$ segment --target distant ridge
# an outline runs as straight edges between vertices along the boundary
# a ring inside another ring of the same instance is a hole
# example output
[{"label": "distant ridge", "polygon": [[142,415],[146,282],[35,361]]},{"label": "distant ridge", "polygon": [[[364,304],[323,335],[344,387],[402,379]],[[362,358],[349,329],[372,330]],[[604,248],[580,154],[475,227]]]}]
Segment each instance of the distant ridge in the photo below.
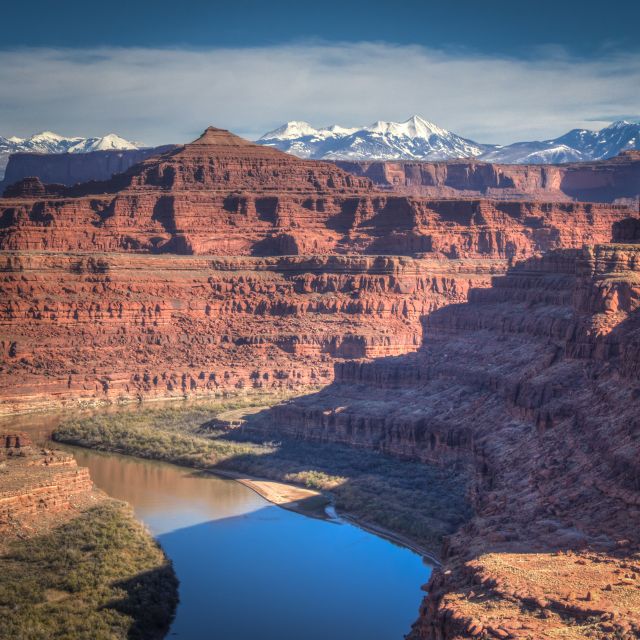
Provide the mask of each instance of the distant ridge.
[{"label": "distant ridge", "polygon": [[57,154],[64,153],[86,153],[96,151],[127,150],[136,150],[144,147],[140,144],[129,141],[113,133],[97,137],[66,137],[50,131],[44,131],[25,138],[13,136],[7,138],[0,136],[0,182],[3,178],[8,159],[11,154],[19,152]]}]

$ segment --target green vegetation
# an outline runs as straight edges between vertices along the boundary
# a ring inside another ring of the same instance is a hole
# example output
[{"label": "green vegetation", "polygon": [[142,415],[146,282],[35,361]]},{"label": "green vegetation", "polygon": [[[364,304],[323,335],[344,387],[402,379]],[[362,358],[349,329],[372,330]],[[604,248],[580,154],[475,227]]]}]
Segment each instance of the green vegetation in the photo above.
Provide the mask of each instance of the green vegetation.
[{"label": "green vegetation", "polygon": [[296,484],[330,493],[339,512],[348,513],[361,520],[400,534],[437,553],[443,536],[454,531],[470,516],[470,510],[465,500],[466,486],[461,473],[453,469],[441,469],[419,463],[400,460],[376,452],[335,444],[326,444],[279,437],[275,440],[242,433],[242,429],[227,431],[218,427],[215,416],[243,406],[263,406],[279,399],[262,395],[201,404],[144,408],[135,412],[121,412],[68,420],[55,429],[54,440],[105,451],[122,453],[144,458],[160,460],[205,470],[230,470],[264,478]]},{"label": "green vegetation", "polygon": [[153,538],[133,517],[131,510],[124,503],[108,500],[46,534],[10,543],[0,558],[0,638],[15,640],[99,640],[161,638],[166,632],[177,603],[177,580],[170,564]]}]

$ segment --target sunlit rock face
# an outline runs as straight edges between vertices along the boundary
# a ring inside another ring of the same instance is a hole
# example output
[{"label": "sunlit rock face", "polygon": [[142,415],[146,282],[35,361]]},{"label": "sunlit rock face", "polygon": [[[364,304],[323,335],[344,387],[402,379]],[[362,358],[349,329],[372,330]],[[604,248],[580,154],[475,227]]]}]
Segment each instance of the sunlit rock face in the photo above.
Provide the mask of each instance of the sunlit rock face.
[{"label": "sunlit rock face", "polygon": [[377,192],[369,178],[351,175],[331,163],[299,159],[272,148],[256,145],[222,130],[210,128],[196,141],[145,161],[110,180],[65,187],[29,178],[11,187],[0,203],[0,246],[3,250],[2,346],[5,361],[0,376],[5,411],[75,401],[103,401],[150,396],[198,395],[239,388],[277,388],[328,384],[334,377],[334,362],[415,352],[422,340],[421,318],[447,304],[464,302],[471,288],[485,287],[513,261],[552,249],[610,240],[613,225],[634,215],[633,209],[613,204],[502,202],[488,199],[440,200]]},{"label": "sunlit rock face", "polygon": [[[299,159],[211,127],[195,142],[144,162],[109,180],[67,187],[30,179],[14,185],[0,202],[1,326],[0,408],[4,413],[61,405],[159,397],[207,395],[227,390],[309,388],[309,394],[268,411],[263,426],[300,437],[353,444],[433,464],[458,464],[467,470],[476,517],[446,543],[443,570],[435,573],[413,637],[435,639],[479,636],[536,638],[589,632],[599,639],[637,631],[636,574],[640,524],[638,424],[640,342],[638,325],[639,215],[634,204],[545,201],[546,186],[526,200],[430,197],[385,190],[368,175],[354,175],[330,163]],[[579,575],[580,589],[565,590]]]},{"label": "sunlit rock face", "polygon": [[1,432],[0,437],[0,463],[2,470],[0,477],[0,533],[5,543],[14,539],[30,537],[77,515],[81,510],[102,500],[104,496],[95,490],[87,468],[78,467],[73,457],[61,451],[47,450],[34,445],[26,434],[18,432]]},{"label": "sunlit rock face", "polygon": [[485,197],[506,200],[536,200],[564,202],[574,201],[635,203],[640,196],[640,151],[626,151],[611,159],[594,162],[580,162],[565,164],[501,164],[470,159],[437,162],[400,160],[378,161],[335,161],[338,166],[355,175],[370,178],[377,188],[404,194],[437,198]]}]

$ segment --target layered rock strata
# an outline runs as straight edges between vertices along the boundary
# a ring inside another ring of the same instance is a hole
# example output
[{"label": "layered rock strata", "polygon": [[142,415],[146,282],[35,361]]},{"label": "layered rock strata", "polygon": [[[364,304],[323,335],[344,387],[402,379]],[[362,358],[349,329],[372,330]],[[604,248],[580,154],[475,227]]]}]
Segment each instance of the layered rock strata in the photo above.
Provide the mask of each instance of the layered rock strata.
[{"label": "layered rock strata", "polygon": [[439,198],[446,197],[476,197],[481,196],[512,200],[542,199],[549,201],[566,201],[571,200],[605,202],[628,199],[637,201],[640,196],[640,151],[627,151],[610,160],[558,165],[510,165],[490,163],[474,160],[455,160],[443,162],[393,161],[372,161],[368,162],[336,161],[337,166],[357,176],[367,177],[379,188],[417,195]]},{"label": "layered rock strata", "polygon": [[402,354],[417,349],[421,341],[421,317],[448,303],[465,301],[469,288],[487,286],[493,274],[503,272],[504,261],[483,259],[448,261],[395,257],[339,256],[247,258],[228,258],[127,254],[79,254],[4,252],[0,267],[0,332],[3,355],[0,370],[1,412],[10,412],[73,402],[107,402],[144,397],[194,396],[245,388],[270,389],[328,384],[332,380],[334,360]]},{"label": "layered rock strata", "polygon": [[13,153],[9,157],[4,178],[0,183],[0,193],[9,186],[28,177],[36,177],[43,183],[70,185],[95,180],[109,180],[113,175],[127,171],[130,167],[150,157],[172,150],[175,145],[166,145],[160,147],[139,149],[94,151],[86,153]]},{"label": "layered rock strata", "polygon": [[[608,160],[557,165],[514,165],[485,162],[472,159],[441,161],[334,161],[337,166],[354,175],[370,179],[377,189],[436,198],[472,198],[485,197],[506,200],[588,201],[605,202],[628,199],[637,201],[640,196],[640,151],[627,151]],[[147,158],[178,148],[172,144],[152,149],[101,151],[82,154],[50,154],[16,153],[10,157],[5,178],[0,184],[0,192],[25,178],[34,177],[46,184],[71,185],[91,181],[107,181],[112,175],[123,172]]]},{"label": "layered rock strata", "polygon": [[78,467],[73,457],[62,452],[49,450],[34,446],[26,435],[18,433],[0,435],[0,534],[5,542],[17,536],[32,536],[75,516],[83,510],[106,497],[95,491],[87,469]]},{"label": "layered rock strata", "polygon": [[336,364],[336,382],[322,391],[275,407],[270,417],[278,429],[293,436],[350,443],[436,464],[460,464],[473,480],[472,498],[477,516],[445,544],[443,570],[435,572],[412,638],[435,640],[466,638],[640,638],[640,245],[610,244],[559,252],[519,263],[485,289],[472,290],[466,303],[447,306],[425,317],[425,338],[419,352],[403,356]]},{"label": "layered rock strata", "polygon": [[436,200],[376,192],[367,178],[356,177],[328,163],[298,159],[271,148],[251,144],[224,131],[209,128],[196,142],[142,163],[107,182],[66,187],[46,185],[33,178],[13,186],[0,201],[0,248],[7,250],[84,251],[128,251],[154,253],[237,255],[379,254],[417,256],[425,253],[454,258],[481,255],[504,258],[521,258],[547,250],[610,240],[612,223],[638,213],[634,208],[609,204],[522,202],[503,202],[488,200]]},{"label": "layered rock strata", "polygon": [[413,634],[415,638],[502,637],[534,638],[631,637],[637,633],[639,490],[638,424],[640,340],[638,336],[639,267],[638,239],[638,208],[607,203],[435,199],[379,191],[366,176],[354,176],[330,163],[304,161],[211,128],[196,142],[140,164],[106,182],[63,187],[26,179],[0,200],[1,291],[0,316],[0,396],[4,413],[75,402],[111,402],[124,399],[209,394],[231,389],[326,386],[324,390],[268,411],[266,425],[296,436],[363,446],[430,463],[461,465],[473,480],[474,519],[448,542]]},{"label": "layered rock strata", "polygon": [[421,340],[420,318],[447,304],[465,301],[468,289],[488,286],[491,276],[505,271],[509,261],[560,247],[610,240],[613,226],[637,215],[632,208],[609,204],[433,200],[377,193],[367,178],[357,178],[329,163],[307,161],[258,145],[211,127],[195,142],[146,161],[106,182],[63,187],[28,179],[15,186],[0,203],[0,246],[2,250],[0,322],[2,412],[25,410],[73,400],[92,403],[154,396],[201,395],[230,389],[311,386],[332,382],[335,360],[403,354],[417,349]]}]

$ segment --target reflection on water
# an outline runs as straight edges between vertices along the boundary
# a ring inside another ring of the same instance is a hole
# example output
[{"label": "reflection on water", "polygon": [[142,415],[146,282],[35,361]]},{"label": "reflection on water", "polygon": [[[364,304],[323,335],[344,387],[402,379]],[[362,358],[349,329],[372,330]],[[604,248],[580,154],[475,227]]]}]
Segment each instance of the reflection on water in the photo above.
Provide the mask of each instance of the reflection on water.
[{"label": "reflection on water", "polygon": [[126,501],[133,505],[137,516],[146,523],[156,536],[204,522],[215,521],[248,513],[267,506],[268,502],[239,483],[167,464],[149,461],[143,461],[129,457],[68,447],[73,453],[79,465],[89,467],[94,483],[113,497]]},{"label": "reflection on water", "polygon": [[[416,616],[422,595],[420,588],[431,571],[415,553],[347,524],[338,524],[313,519],[278,508],[237,482],[200,474],[167,464],[72,448],[79,464],[89,467],[94,483],[113,497],[128,501],[154,534],[172,560],[180,582],[180,604],[168,638],[203,640],[386,640],[401,639]],[[12,427],[43,437],[55,424],[56,418],[37,416],[13,421]]]}]

